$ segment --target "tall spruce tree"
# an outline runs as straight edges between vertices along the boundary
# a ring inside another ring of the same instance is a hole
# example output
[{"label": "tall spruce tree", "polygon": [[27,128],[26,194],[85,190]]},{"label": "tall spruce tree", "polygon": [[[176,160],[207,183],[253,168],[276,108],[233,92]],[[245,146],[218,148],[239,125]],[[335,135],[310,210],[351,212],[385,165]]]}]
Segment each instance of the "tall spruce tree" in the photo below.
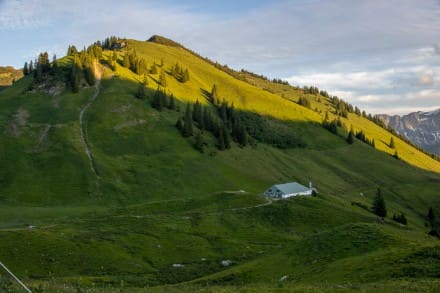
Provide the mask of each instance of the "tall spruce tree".
[{"label": "tall spruce tree", "polygon": [[192,116],[193,116],[193,120],[200,124],[202,119],[202,108],[201,103],[197,100],[195,104],[194,105]]},{"label": "tall spruce tree", "polygon": [[198,131],[195,138],[195,145],[194,145],[196,149],[200,151],[202,153],[204,153],[204,142],[203,138],[202,133],[201,131]]},{"label": "tall spruce tree", "polygon": [[180,116],[176,122],[176,128],[183,134],[184,123],[183,122],[181,117]]},{"label": "tall spruce tree", "polygon": [[218,147],[220,150],[224,150],[225,148],[225,141],[224,132],[222,128],[219,129],[218,138]]},{"label": "tall spruce tree", "polygon": [[52,64],[51,73],[56,76],[56,74],[57,76],[59,72],[58,61],[56,56],[54,53],[52,60]]},{"label": "tall spruce tree", "polygon": [[75,93],[79,91],[82,75],[82,71],[80,61],[78,55],[79,54],[75,54],[72,66],[72,68],[70,76],[70,82],[72,90]]},{"label": "tall spruce tree", "polygon": [[372,209],[374,213],[375,214],[380,217],[382,218],[386,217],[387,213],[387,211],[385,201],[382,195],[382,193],[380,188],[377,189],[376,195],[373,201],[373,204]]},{"label": "tall spruce tree", "polygon": [[157,74],[157,68],[155,63],[153,63],[150,69],[150,74]]},{"label": "tall spruce tree", "polygon": [[130,68],[130,61],[128,52],[127,51],[124,55],[123,60],[123,67],[128,68]]},{"label": "tall spruce tree", "polygon": [[168,108],[171,110],[175,110],[176,108],[174,95],[172,94],[171,93],[169,100]]},{"label": "tall spruce tree", "polygon": [[79,52],[78,51],[77,48],[73,45],[72,45],[68,47],[67,55],[70,56],[75,54]]},{"label": "tall spruce tree", "polygon": [[136,95],[136,97],[140,99],[144,99],[146,98],[146,94],[145,85],[143,83],[139,83],[138,88]]},{"label": "tall spruce tree", "polygon": [[393,149],[395,148],[395,143],[393,137],[391,137],[390,140],[389,147]]},{"label": "tall spruce tree", "polygon": [[428,213],[427,217],[429,222],[431,226],[431,228],[434,228],[435,224],[435,221],[436,219],[434,211],[432,207],[430,207]]},{"label": "tall spruce tree", "polygon": [[354,134],[352,130],[350,130],[347,137],[347,143],[349,144],[353,144],[354,142]]},{"label": "tall spruce tree", "polygon": [[217,88],[215,84],[214,84],[211,90],[210,97],[211,95],[211,102],[215,105],[217,105],[219,101],[218,100]]},{"label": "tall spruce tree", "polygon": [[183,135],[186,137],[192,136],[193,134],[193,124],[191,107],[189,103],[188,102],[186,109],[184,119]]},{"label": "tall spruce tree", "polygon": [[162,70],[159,77],[159,83],[162,87],[166,87],[167,86],[167,82],[164,70]]},{"label": "tall spruce tree", "polygon": [[183,71],[182,82],[184,83],[188,82],[190,79],[190,75],[188,69],[185,69],[184,73]]},{"label": "tall spruce tree", "polygon": [[24,76],[25,76],[29,75],[29,71],[28,62],[25,62],[23,69],[23,72]]}]

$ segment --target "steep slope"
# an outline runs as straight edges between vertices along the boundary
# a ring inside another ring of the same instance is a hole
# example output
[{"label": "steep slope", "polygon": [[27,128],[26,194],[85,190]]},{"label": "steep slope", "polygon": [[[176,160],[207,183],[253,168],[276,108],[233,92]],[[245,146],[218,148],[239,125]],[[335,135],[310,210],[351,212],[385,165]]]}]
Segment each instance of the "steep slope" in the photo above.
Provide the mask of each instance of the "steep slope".
[{"label": "steep slope", "polygon": [[391,127],[396,130],[396,132],[406,137],[411,141],[429,152],[439,155],[440,153],[440,110],[428,112],[416,112],[401,116],[396,115],[392,116],[386,115],[379,115],[386,125]]},{"label": "steep slope", "polygon": [[[130,40],[127,50],[134,49],[147,60],[150,65],[154,62],[159,63],[163,58],[166,71],[176,63],[180,63],[183,67],[188,68],[194,77],[189,83],[181,84],[177,80],[170,78],[166,89],[185,101],[195,102],[197,100],[204,102],[203,91],[210,91],[213,85],[216,84],[220,98],[233,103],[236,108],[258,113],[262,115],[269,115],[282,120],[322,122],[327,111],[331,119],[337,118],[333,113],[334,109],[326,97],[319,95],[306,95],[311,102],[311,109],[318,109],[319,113],[293,103],[298,101],[299,96],[305,95],[304,91],[281,85],[285,89],[281,91],[262,91],[250,83],[240,80],[213,66],[187,50],[180,47],[163,45],[150,42],[141,42]],[[381,127],[359,115],[348,113],[348,118],[340,118],[348,130],[352,125],[355,131],[363,130],[369,139],[375,139],[377,149],[392,155],[397,150],[400,158],[415,166],[429,170],[440,172],[440,163],[394,136],[396,148],[390,148],[388,144],[393,135]],[[124,72],[121,77],[140,82],[140,78],[130,72]],[[156,83],[152,80],[149,85],[154,88]],[[280,85],[272,83],[271,87],[280,87]]]},{"label": "steep slope", "polygon": [[[402,279],[411,277],[420,289],[435,285],[435,268],[425,264],[437,259],[439,246],[436,239],[427,235],[426,214],[429,207],[440,208],[437,192],[440,182],[439,163],[396,138],[399,154],[410,163],[393,158],[385,146],[380,151],[357,140],[351,145],[346,143],[344,130],[340,128],[337,136],[320,126],[325,110],[331,112],[332,106],[323,96],[309,95],[313,108],[320,107],[322,114],[295,103],[304,91],[286,86],[284,98],[277,90],[285,85],[271,84],[273,92],[261,90],[261,79],[258,85],[237,78],[178,46],[128,40],[128,46],[118,51],[105,51],[100,66],[104,71],[99,91],[94,87],[84,87],[75,95],[68,87],[58,90],[27,90],[33,81],[30,75],[0,93],[0,223],[0,259],[32,287],[59,291],[67,286],[71,289],[131,289],[155,286],[161,291],[164,284],[178,284],[176,290],[192,291],[200,286],[226,286],[233,291],[244,285],[259,288],[307,286],[328,289],[339,284],[349,282],[363,286],[373,283],[397,282],[396,288],[400,287]],[[215,83],[219,95],[247,115],[257,115],[271,132],[293,133],[306,143],[301,146],[282,148],[261,142],[243,147],[234,142],[228,150],[218,151],[215,135],[206,134],[207,150],[203,154],[194,148],[195,137],[183,138],[174,124],[183,114],[187,102],[193,103],[198,100],[215,113],[217,109],[210,102],[207,94]],[[292,181],[307,183],[310,179],[318,189],[319,196],[269,202],[259,195],[271,184]],[[133,49],[151,65],[156,61],[159,73],[148,75],[147,98],[135,98],[140,84],[145,78],[121,66],[124,53]],[[349,113],[348,119],[341,118],[348,127],[350,123],[375,138],[377,149],[389,139],[390,133],[362,117]],[[176,98],[179,110],[164,109],[160,112],[151,106],[162,68],[168,81],[165,90]],[[368,211],[378,186],[382,188],[390,215],[383,222]],[[190,80],[183,84],[167,72],[178,62],[190,71]],[[391,220],[392,213],[405,213],[409,226],[401,226]],[[81,134],[85,137],[97,173],[91,170]],[[58,63],[68,71],[73,58],[69,55]],[[119,58],[113,71],[108,64],[113,53]],[[83,115],[82,128],[79,117],[91,98],[95,98]],[[288,274],[290,280],[281,284],[279,279]],[[382,267],[390,273],[384,274],[376,266]]]}]

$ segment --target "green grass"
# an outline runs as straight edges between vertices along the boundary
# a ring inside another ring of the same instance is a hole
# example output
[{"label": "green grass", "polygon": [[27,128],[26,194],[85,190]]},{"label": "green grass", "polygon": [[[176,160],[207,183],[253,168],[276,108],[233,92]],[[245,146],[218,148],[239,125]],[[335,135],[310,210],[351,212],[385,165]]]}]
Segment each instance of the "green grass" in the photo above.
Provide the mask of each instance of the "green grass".
[{"label": "green grass", "polygon": [[[172,291],[306,291],[428,291],[438,286],[439,241],[426,235],[426,214],[430,206],[440,210],[438,195],[440,164],[395,138],[401,160],[394,159],[385,145],[391,134],[364,119],[350,115],[345,124],[361,128],[376,139],[377,150],[358,141],[351,145],[319,126],[322,116],[293,102],[302,91],[282,85],[267,84],[256,78],[251,84],[235,79],[182,49],[144,42],[129,41],[129,46],[145,57],[150,65],[164,59],[166,69],[178,61],[190,70],[191,80],[183,85],[168,75],[168,90],[180,101],[180,109],[184,109],[184,103],[199,100],[206,104],[201,91],[217,85],[221,97],[234,103],[237,109],[267,115],[278,121],[274,125],[293,132],[306,142],[306,148],[278,149],[262,143],[242,148],[234,144],[230,150],[222,152],[211,146],[203,155],[193,148],[194,138],[183,138],[174,126],[182,112],[166,110],[158,113],[147,101],[134,98],[141,77],[118,65],[116,72],[106,69],[100,95],[84,115],[85,131],[98,176],[92,173],[80,138],[79,111],[93,94],[94,88],[83,89],[76,95],[66,89],[54,97],[43,91],[27,92],[32,77],[26,77],[0,93],[0,259],[35,290],[40,286],[50,291],[85,289],[95,290]],[[310,179],[319,192],[318,197],[301,197],[269,203],[259,195],[272,184],[293,181],[307,184]],[[389,214],[383,224],[369,210],[378,185],[382,188]],[[404,228],[391,220],[392,213],[405,213],[410,224]],[[312,100],[313,108],[330,109],[328,103]],[[155,76],[149,78],[150,89],[156,89]],[[232,260],[231,266],[224,267],[221,260]],[[70,59],[65,57],[60,63],[67,67]],[[272,93],[260,89],[269,86]],[[287,275],[287,280],[280,282],[280,278]]]}]

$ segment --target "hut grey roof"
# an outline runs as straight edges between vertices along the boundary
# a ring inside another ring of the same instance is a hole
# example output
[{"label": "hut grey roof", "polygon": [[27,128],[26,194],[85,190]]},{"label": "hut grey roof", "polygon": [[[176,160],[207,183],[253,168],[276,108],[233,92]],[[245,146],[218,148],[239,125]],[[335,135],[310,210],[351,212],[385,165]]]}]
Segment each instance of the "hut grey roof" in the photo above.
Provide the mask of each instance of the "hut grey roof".
[{"label": "hut grey roof", "polygon": [[309,188],[302,185],[296,182],[290,182],[292,183],[288,183],[275,185],[273,186],[285,194],[292,194],[297,193],[304,192],[309,190]]}]

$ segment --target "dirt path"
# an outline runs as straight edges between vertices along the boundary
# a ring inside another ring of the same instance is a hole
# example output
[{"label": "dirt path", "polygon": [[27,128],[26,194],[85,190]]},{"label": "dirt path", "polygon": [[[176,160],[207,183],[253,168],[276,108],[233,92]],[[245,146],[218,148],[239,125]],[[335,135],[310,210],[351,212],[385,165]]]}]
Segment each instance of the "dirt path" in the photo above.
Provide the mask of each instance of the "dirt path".
[{"label": "dirt path", "polygon": [[98,174],[97,174],[91,151],[87,141],[84,128],[84,124],[83,120],[84,114],[93,103],[96,99],[100,93],[101,87],[101,77],[103,73],[98,67],[97,63],[94,64],[95,70],[95,79],[96,77],[95,91],[93,95],[81,109],[79,117],[80,127],[81,140],[84,146],[85,152],[88,158],[91,170],[98,179]]},{"label": "dirt path", "polygon": [[[228,211],[233,211],[246,210],[251,209],[258,208],[270,205],[273,203],[272,199],[268,197],[264,197],[266,201],[266,202],[260,204],[244,207],[225,209],[221,211],[205,212],[202,214],[207,215],[214,215],[221,214]],[[124,217],[141,218],[153,218],[161,216],[165,216],[166,217],[170,215],[165,215],[155,214],[153,215],[120,215],[114,216],[120,218]],[[178,201],[184,201],[189,199],[172,199],[170,200],[164,200],[154,201],[147,204],[149,204],[165,202]],[[185,215],[183,218],[187,218]],[[228,192],[231,193],[233,192]]]},{"label": "dirt path", "polygon": [[38,142],[34,149],[34,152],[39,152],[41,149],[41,147],[48,134],[48,133],[52,126],[49,124],[50,125],[46,125],[43,131],[38,140]]},{"label": "dirt path", "polygon": [[267,202],[260,204],[246,207],[236,208],[228,209],[225,211],[232,211],[241,210],[245,210],[249,209],[258,208],[270,205],[272,204],[272,199],[268,197],[264,197],[266,201]]},{"label": "dirt path", "polygon": [[100,92],[100,85],[101,81],[99,78],[96,82],[95,88],[95,92],[91,98],[88,101],[82,108],[79,116],[81,140],[84,146],[85,152],[88,158],[90,164],[90,168],[93,173],[97,176],[97,174],[93,159],[92,154],[86,139],[83,120],[84,114],[97,98]]}]

